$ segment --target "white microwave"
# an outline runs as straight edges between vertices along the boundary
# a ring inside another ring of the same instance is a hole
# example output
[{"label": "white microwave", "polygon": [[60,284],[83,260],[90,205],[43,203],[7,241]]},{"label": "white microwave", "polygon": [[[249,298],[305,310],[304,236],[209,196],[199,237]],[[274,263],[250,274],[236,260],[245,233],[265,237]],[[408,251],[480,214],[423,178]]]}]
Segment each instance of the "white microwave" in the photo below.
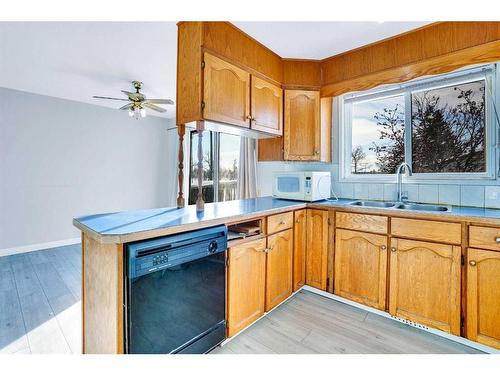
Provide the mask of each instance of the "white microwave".
[{"label": "white microwave", "polygon": [[273,197],[277,198],[304,201],[308,201],[310,202],[330,198],[331,194],[331,179],[330,172],[309,171],[307,172],[278,172],[274,173],[273,184]]}]

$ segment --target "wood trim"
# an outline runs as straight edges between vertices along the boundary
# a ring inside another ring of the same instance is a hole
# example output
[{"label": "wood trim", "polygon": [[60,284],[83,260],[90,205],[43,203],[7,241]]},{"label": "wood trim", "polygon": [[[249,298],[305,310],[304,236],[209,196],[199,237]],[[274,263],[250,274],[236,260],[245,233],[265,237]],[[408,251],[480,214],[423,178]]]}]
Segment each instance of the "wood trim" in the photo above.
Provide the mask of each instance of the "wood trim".
[{"label": "wood trim", "polygon": [[204,121],[197,121],[196,125],[196,129],[198,137],[198,148],[197,152],[198,162],[197,175],[198,191],[196,203],[196,208],[197,212],[204,211],[204,204],[202,188],[203,186],[203,148],[202,144],[203,144],[202,140],[204,128]]},{"label": "wood trim", "polygon": [[405,82],[423,76],[441,74],[453,71],[460,68],[471,65],[494,62],[500,60],[500,40],[484,44],[419,61],[413,63],[381,70],[339,81],[323,84],[321,90],[321,97],[336,96],[353,91],[367,90],[383,84],[391,84]]},{"label": "wood trim", "polygon": [[319,90],[321,86],[321,62],[317,60],[293,59],[282,59],[283,63],[283,89]]},{"label": "wood trim", "polygon": [[180,123],[177,127],[179,139],[178,142],[179,146],[178,155],[178,187],[177,208],[181,208],[185,206],[185,201],[183,189],[184,187],[184,147],[185,125]]},{"label": "wood trim", "polygon": [[81,231],[81,270],[82,268],[81,277],[81,336],[82,334],[81,348],[82,354],[85,354],[85,309],[84,311],[85,303],[85,276],[84,278],[85,272],[85,261],[84,263],[85,255],[84,251],[85,247],[85,239],[86,235]]}]

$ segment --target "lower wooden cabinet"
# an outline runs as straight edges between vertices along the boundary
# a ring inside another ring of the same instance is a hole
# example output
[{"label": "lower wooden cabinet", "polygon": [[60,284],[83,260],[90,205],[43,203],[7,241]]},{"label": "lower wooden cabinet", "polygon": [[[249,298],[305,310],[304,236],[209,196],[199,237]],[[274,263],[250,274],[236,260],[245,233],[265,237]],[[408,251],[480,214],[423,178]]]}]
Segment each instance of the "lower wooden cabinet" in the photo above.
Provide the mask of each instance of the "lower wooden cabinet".
[{"label": "lower wooden cabinet", "polygon": [[391,245],[390,268],[390,283],[389,310],[390,314],[448,332],[460,336],[460,313],[461,247],[451,245],[400,239],[393,239]]},{"label": "lower wooden cabinet", "polygon": [[267,266],[266,273],[266,293],[265,306],[267,312],[290,296],[292,292],[292,272],[293,250],[293,230],[289,229],[284,231],[268,236]]},{"label": "lower wooden cabinet", "polygon": [[264,314],[265,304],[266,260],[266,239],[264,238],[233,247],[228,249],[229,265],[228,271],[227,308],[228,336],[232,336],[256,320]]},{"label": "lower wooden cabinet", "polygon": [[306,284],[313,287],[323,290],[326,290],[327,279],[328,245],[328,218],[329,212],[325,210],[307,209],[307,235],[306,258]]},{"label": "lower wooden cabinet", "polygon": [[476,249],[468,249],[467,263],[467,338],[478,342],[482,344],[500,349],[500,252]]},{"label": "lower wooden cabinet", "polygon": [[386,305],[386,285],[387,263],[387,236],[347,230],[337,228],[335,238],[335,277],[334,288],[335,294],[360,303],[379,309],[384,310]]},{"label": "lower wooden cabinet", "polygon": [[307,229],[307,220],[306,209],[294,211],[294,230],[293,234],[294,236],[293,267],[293,291],[295,291],[302,287],[305,283],[306,271],[306,249],[307,241],[306,243]]}]

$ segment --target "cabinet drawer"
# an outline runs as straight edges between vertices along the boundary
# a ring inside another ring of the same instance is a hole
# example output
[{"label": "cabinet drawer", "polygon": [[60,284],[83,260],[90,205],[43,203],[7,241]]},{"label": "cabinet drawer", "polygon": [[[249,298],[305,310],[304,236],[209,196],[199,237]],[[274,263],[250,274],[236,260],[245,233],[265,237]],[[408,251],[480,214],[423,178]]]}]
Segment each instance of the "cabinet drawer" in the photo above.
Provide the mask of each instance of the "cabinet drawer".
[{"label": "cabinet drawer", "polygon": [[500,228],[487,227],[475,226],[469,226],[469,246],[487,249],[500,251]]},{"label": "cabinet drawer", "polygon": [[461,223],[454,223],[423,220],[399,218],[392,218],[391,223],[391,232],[393,236],[400,236],[415,239],[420,239],[453,244],[461,244]]},{"label": "cabinet drawer", "polygon": [[293,224],[293,212],[287,212],[285,213],[269,216],[267,220],[267,234],[271,234],[282,230],[292,228]]},{"label": "cabinet drawer", "polygon": [[340,228],[349,229],[360,230],[368,232],[381,233],[387,233],[387,223],[388,219],[384,216],[372,215],[337,212],[336,215],[336,226]]}]

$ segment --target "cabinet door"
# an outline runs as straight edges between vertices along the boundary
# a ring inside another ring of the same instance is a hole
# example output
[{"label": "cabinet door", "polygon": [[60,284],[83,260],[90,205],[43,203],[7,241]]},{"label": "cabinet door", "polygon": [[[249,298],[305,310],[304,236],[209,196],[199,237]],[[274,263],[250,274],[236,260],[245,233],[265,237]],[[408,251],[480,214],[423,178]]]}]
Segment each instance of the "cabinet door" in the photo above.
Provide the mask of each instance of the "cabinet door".
[{"label": "cabinet door", "polygon": [[228,252],[229,260],[227,302],[228,335],[232,336],[256,320],[264,314],[265,292],[266,248],[266,239],[260,239],[229,248]]},{"label": "cabinet door", "polygon": [[285,160],[320,160],[320,136],[320,95],[318,91],[289,90],[285,90],[285,103],[284,116],[285,120],[284,135],[284,156]]},{"label": "cabinet door", "polygon": [[307,222],[306,209],[294,211],[294,225],[293,234],[294,238],[293,267],[293,290],[296,291],[304,285],[306,272],[306,246]]},{"label": "cabinet door", "polygon": [[243,70],[225,61],[206,53],[204,55],[204,104],[203,117],[208,120],[217,121],[249,128],[250,124],[250,74]]},{"label": "cabinet door", "polygon": [[306,284],[313,287],[323,290],[326,290],[327,273],[328,235],[328,211],[324,210],[311,209],[307,209],[307,236],[306,259]]},{"label": "cabinet door", "polygon": [[270,310],[291,295],[292,291],[292,273],[293,245],[292,228],[269,236],[268,237],[267,268],[266,279],[266,311]]},{"label": "cabinet door", "polygon": [[251,80],[251,129],[282,136],[283,132],[282,120],[283,116],[283,103],[282,90],[280,87],[252,75]]},{"label": "cabinet door", "polygon": [[401,239],[392,239],[390,266],[390,287],[389,312],[394,315],[460,336],[460,262],[461,248],[457,246]]},{"label": "cabinet door", "polygon": [[335,238],[335,279],[334,288],[335,294],[384,311],[386,304],[386,285],[387,263],[387,237],[383,235],[373,234],[340,229],[337,228]]},{"label": "cabinet door", "polygon": [[475,249],[468,249],[467,282],[467,337],[470,339],[486,345],[500,349],[500,252]]}]

